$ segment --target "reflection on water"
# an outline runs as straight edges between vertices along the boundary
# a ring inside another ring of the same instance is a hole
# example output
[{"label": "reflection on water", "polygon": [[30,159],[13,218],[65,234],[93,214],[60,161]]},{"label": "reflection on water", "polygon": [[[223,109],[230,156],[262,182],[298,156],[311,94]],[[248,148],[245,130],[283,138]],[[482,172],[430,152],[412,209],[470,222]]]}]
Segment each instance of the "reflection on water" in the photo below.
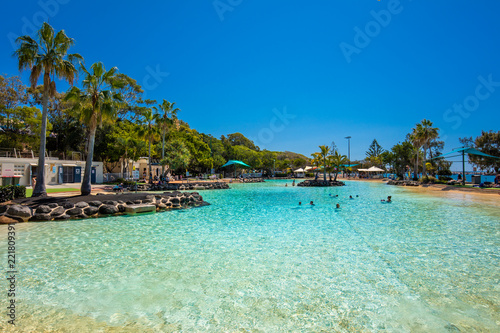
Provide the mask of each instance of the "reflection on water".
[{"label": "reflection on water", "polygon": [[[207,191],[202,195],[212,206],[151,215],[64,222],[18,224],[18,332],[39,329],[73,332],[111,331],[122,332],[230,331],[249,330],[261,331],[348,332],[358,331],[421,332],[498,331],[500,327],[499,303],[500,253],[500,215],[497,208],[482,206],[475,203],[411,194],[400,188],[371,183],[351,182],[339,189],[284,187],[284,181],[273,181],[262,184],[234,184],[231,190]],[[6,258],[5,227],[1,226],[1,253]],[[392,204],[383,204],[379,201],[389,195],[393,197]],[[2,322],[1,331],[13,331]],[[341,210],[333,209],[338,202]],[[307,205],[312,199],[316,206]]]}]

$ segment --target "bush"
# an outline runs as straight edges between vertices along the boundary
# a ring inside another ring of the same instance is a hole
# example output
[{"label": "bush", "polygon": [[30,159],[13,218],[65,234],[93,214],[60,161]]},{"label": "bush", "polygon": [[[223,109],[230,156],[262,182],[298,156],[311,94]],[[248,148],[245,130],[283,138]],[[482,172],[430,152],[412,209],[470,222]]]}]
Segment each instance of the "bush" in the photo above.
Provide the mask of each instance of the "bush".
[{"label": "bush", "polygon": [[310,178],[314,177],[314,173],[310,172],[306,172],[308,173],[305,173],[305,177],[310,177]]},{"label": "bush", "polygon": [[425,176],[421,178],[421,182],[425,184],[430,183],[436,183],[437,179],[435,177],[429,176]]},{"label": "bush", "polygon": [[[447,169],[443,169],[445,170],[439,170],[437,173],[438,176],[451,176],[452,174],[451,170]],[[441,177],[440,177],[441,179],[443,178]]]},{"label": "bush", "polygon": [[0,187],[0,203],[19,198],[26,198],[26,188],[25,186],[15,185],[7,185],[9,186],[4,186]]}]

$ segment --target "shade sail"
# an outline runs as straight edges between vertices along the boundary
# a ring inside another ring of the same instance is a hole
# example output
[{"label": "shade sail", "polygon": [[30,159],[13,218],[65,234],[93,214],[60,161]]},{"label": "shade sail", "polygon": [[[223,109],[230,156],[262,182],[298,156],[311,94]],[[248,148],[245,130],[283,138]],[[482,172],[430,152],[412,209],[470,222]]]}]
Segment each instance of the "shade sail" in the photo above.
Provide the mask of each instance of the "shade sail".
[{"label": "shade sail", "polygon": [[483,156],[493,158],[500,158],[500,157],[490,155],[483,153],[480,151],[476,149],[472,148],[457,148],[459,149],[455,149],[448,153],[437,156],[432,158],[433,159],[439,158],[453,154],[460,153],[460,154],[464,153],[469,154]]},{"label": "shade sail", "polygon": [[305,172],[305,170],[301,168],[298,169],[293,171],[298,173],[301,172]]},{"label": "shade sail", "polygon": [[360,164],[345,164],[341,166],[347,167],[351,167],[359,165]]},{"label": "shade sail", "polygon": [[252,167],[250,166],[245,163],[241,161],[235,160],[229,160],[227,163],[222,166],[223,167],[229,166],[232,165],[239,165],[250,168]]}]

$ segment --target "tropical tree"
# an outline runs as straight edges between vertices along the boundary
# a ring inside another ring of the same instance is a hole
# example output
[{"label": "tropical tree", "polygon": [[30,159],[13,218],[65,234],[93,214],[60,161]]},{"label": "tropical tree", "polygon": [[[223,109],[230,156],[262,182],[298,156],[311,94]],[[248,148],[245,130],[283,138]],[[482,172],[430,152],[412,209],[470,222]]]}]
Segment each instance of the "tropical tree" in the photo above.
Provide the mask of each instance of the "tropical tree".
[{"label": "tropical tree", "polygon": [[[174,108],[175,103],[171,103],[164,99],[162,103],[157,106],[161,111],[157,120],[157,122],[160,128],[162,136],[162,148],[161,161],[165,160],[165,137],[168,130],[169,125],[173,124],[177,117],[177,112],[181,110],[178,108]],[[165,172],[165,167],[166,163],[161,163],[162,167],[162,174],[166,173]],[[155,106],[155,110],[159,110],[156,108]]]},{"label": "tropical tree", "polygon": [[377,141],[378,140],[374,139],[368,149],[366,153],[366,155],[368,158],[373,157],[378,158],[384,151],[384,150]]},{"label": "tropical tree", "polygon": [[329,156],[328,159],[329,166],[331,171],[334,171],[335,175],[334,181],[338,180],[337,179],[338,173],[343,170],[348,162],[347,156],[339,154],[336,150],[334,154]]},{"label": "tropical tree", "polygon": [[27,69],[31,71],[30,76],[30,83],[32,88],[35,88],[39,78],[43,74],[42,121],[40,131],[40,144],[37,173],[37,181],[32,196],[47,196],[45,182],[45,167],[46,133],[47,126],[48,104],[49,98],[55,95],[56,91],[56,85],[54,79],[54,75],[72,85],[78,73],[76,63],[84,59],[78,54],[68,54],[69,48],[74,44],[74,40],[68,37],[63,30],[56,33],[50,25],[45,22],[37,32],[35,39],[27,35],[19,37],[16,41],[20,47],[13,53],[18,59],[18,66],[20,71]]},{"label": "tropical tree", "polygon": [[138,135],[143,138],[145,138],[148,142],[148,169],[150,177],[152,176],[151,155],[151,147],[153,140],[158,139],[158,130],[156,124],[159,118],[158,114],[154,112],[152,108],[144,107],[141,112],[141,125],[138,129]]},{"label": "tropical tree", "polygon": [[312,158],[311,162],[314,167],[316,167],[316,178],[318,177],[319,169],[319,168],[321,165],[322,161],[321,154],[317,152],[311,154]]},{"label": "tropical tree", "polygon": [[84,178],[81,187],[81,195],[89,195],[91,192],[91,172],[94,150],[95,138],[97,127],[102,125],[104,121],[112,121],[116,116],[116,111],[119,103],[122,101],[121,96],[116,90],[123,86],[123,81],[116,76],[118,68],[114,67],[107,71],[101,62],[97,62],[90,67],[90,71],[86,69],[82,64],[81,68],[85,77],[82,83],[82,91],[77,87],[71,88],[64,99],[73,103],[72,111],[77,114],[80,120],[88,129],[89,134],[87,148],[87,155],[84,174]]},{"label": "tropical tree", "polygon": [[431,126],[434,124],[429,120],[423,119],[420,124],[417,125],[418,130],[417,131],[417,135],[422,146],[423,150],[423,175],[427,175],[426,169],[427,167],[426,159],[427,155],[427,150],[431,147],[432,143],[439,137],[439,129]]},{"label": "tropical tree", "polygon": [[324,178],[325,183],[326,181],[326,173],[327,159],[330,154],[330,147],[325,145],[321,145],[320,147],[319,145],[320,150],[319,155],[322,162],[323,168]]},{"label": "tropical tree", "polygon": [[[461,138],[459,141],[467,147],[475,148],[489,155],[500,157],[500,131],[494,132],[496,131],[482,131],[481,135],[473,139],[472,137],[468,138]],[[496,158],[486,157],[478,155],[468,154],[469,162],[475,165],[481,169],[494,169],[496,173],[500,172],[500,159]]]}]

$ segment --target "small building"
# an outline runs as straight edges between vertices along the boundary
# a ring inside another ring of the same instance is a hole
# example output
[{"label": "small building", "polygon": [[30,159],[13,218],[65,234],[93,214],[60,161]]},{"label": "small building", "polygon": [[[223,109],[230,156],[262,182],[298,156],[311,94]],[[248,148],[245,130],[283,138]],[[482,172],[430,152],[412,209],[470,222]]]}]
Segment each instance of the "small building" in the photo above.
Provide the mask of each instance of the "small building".
[{"label": "small building", "polygon": [[[27,186],[32,186],[32,178],[37,175],[38,162],[38,158],[4,157],[0,157],[0,173],[2,180],[2,185],[17,184]],[[49,185],[53,185],[69,183],[81,183],[84,175],[85,161],[65,160],[60,160],[57,158],[45,157],[45,183]],[[103,183],[103,162],[93,162],[92,166],[91,183]]]}]

